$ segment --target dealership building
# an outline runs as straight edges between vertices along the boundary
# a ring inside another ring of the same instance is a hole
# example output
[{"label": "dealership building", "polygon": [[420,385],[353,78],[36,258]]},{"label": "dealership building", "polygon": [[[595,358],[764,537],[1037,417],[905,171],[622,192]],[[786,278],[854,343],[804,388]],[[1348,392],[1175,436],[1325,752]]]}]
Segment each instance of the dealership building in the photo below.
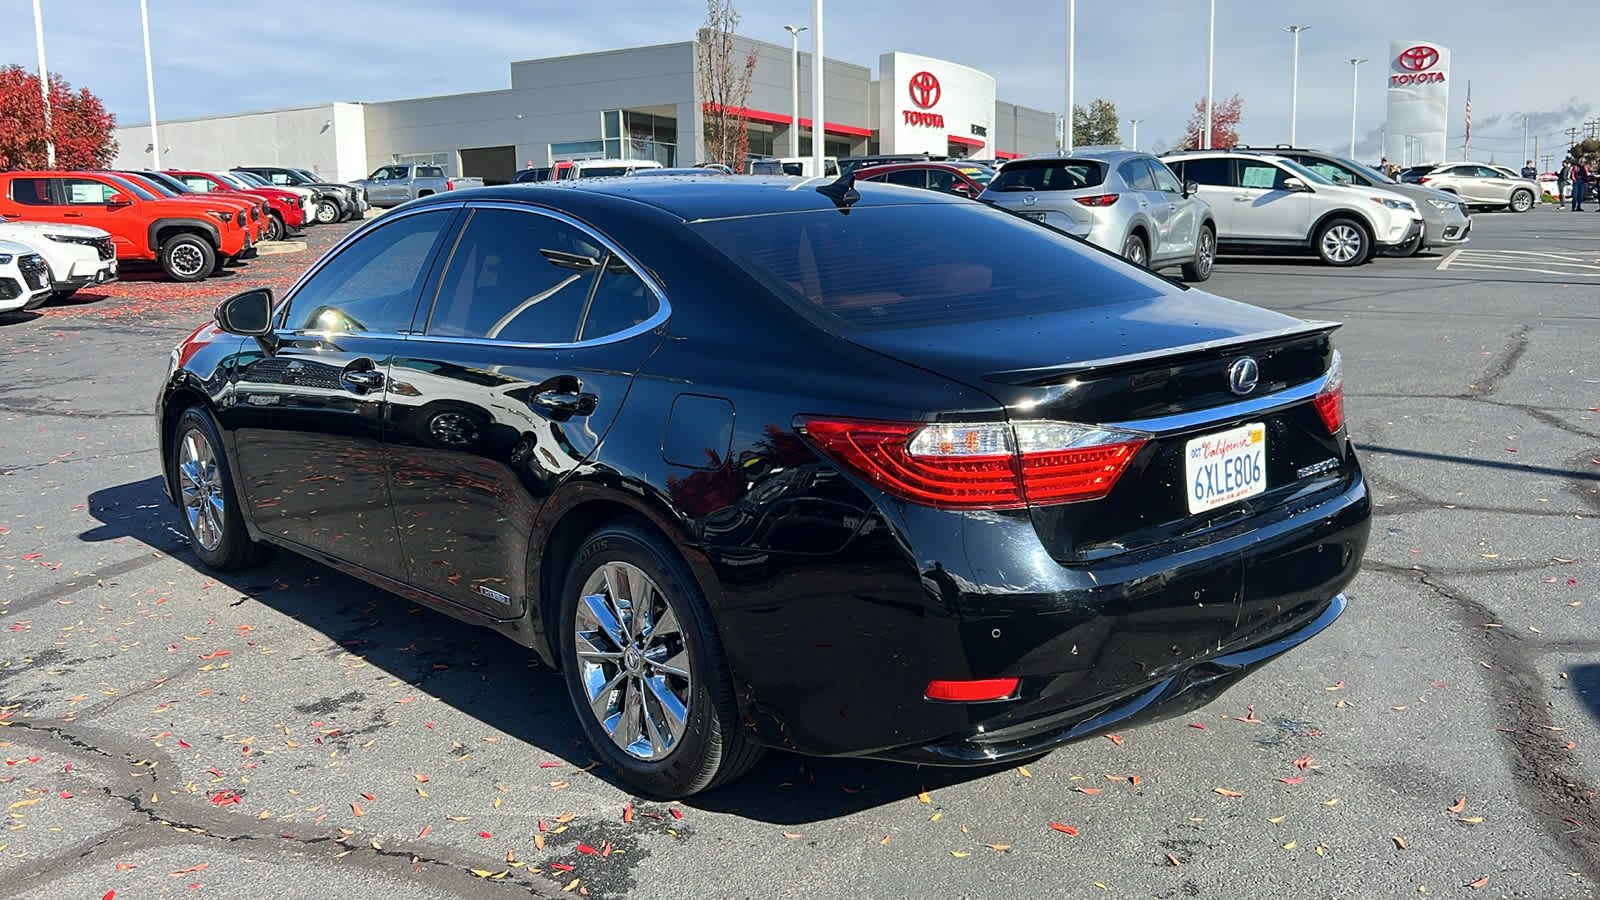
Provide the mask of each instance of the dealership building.
[{"label": "dealership building", "polygon": [[[684,42],[511,63],[509,89],[383,102],[344,102],[158,123],[161,168],[223,169],[238,165],[287,165],[309,168],[332,180],[359,179],[382,164],[409,163],[440,165],[451,175],[478,176],[491,183],[508,181],[518,168],[591,158],[643,159],[682,167],[707,161],[703,139],[707,106],[696,86],[697,42]],[[901,52],[882,53],[875,79],[871,67],[826,58],[823,144],[827,156],[912,152],[971,158],[1007,158],[1056,148],[1056,114],[997,100],[994,77],[959,63]],[[799,122],[792,113],[793,65],[790,47],[735,36],[732,64],[739,69],[751,53],[756,59],[744,112],[752,155],[790,156],[790,136],[798,131],[799,155],[810,155],[815,126],[811,118],[812,56],[799,54]],[[119,127],[117,167],[150,167],[152,159],[149,125]]]}]

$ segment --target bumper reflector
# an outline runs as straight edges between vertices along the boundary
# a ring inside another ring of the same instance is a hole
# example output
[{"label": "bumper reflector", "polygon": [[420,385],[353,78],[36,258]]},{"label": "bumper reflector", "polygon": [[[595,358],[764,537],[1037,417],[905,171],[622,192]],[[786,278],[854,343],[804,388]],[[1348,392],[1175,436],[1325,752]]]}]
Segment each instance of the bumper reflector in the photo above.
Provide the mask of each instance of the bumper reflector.
[{"label": "bumper reflector", "polygon": [[970,702],[996,700],[1008,698],[1016,691],[1019,680],[1015,678],[988,679],[956,681],[950,680],[934,680],[929,683],[925,693],[925,699],[932,700],[962,702]]}]

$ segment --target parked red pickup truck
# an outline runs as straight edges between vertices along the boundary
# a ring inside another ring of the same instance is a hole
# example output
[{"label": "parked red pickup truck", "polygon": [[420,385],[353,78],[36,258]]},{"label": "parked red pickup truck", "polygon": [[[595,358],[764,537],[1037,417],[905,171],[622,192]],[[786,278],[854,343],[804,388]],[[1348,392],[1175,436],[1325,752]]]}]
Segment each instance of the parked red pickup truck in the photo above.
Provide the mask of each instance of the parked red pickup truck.
[{"label": "parked red pickup truck", "polygon": [[289,228],[297,228],[306,224],[306,211],[298,195],[281,189],[268,187],[256,188],[232,181],[229,177],[218,173],[195,171],[167,170],[166,174],[177,179],[193,190],[204,193],[215,192],[249,195],[265,199],[269,206],[269,213],[273,221],[269,223],[267,240],[280,240],[287,236]]},{"label": "parked red pickup truck", "polygon": [[170,278],[184,282],[199,281],[220,270],[225,263],[252,247],[247,213],[231,206],[225,208],[214,202],[157,197],[148,190],[112,175],[95,172],[24,171],[0,173],[0,215],[25,220],[61,222],[94,226],[111,233],[119,260],[157,262]]}]

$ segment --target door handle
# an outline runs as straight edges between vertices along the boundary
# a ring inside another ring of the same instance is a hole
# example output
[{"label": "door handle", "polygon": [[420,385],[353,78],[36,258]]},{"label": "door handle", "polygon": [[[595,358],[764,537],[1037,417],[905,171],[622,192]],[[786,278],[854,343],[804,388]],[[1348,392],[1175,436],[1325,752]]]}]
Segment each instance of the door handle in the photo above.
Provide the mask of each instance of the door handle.
[{"label": "door handle", "polygon": [[[340,380],[348,387],[358,393],[364,393],[382,387],[386,381],[383,373],[370,368],[353,368],[348,367],[341,371]],[[369,366],[371,361],[366,361]]]},{"label": "door handle", "polygon": [[592,414],[597,407],[598,399],[595,394],[557,391],[545,391],[535,395],[531,400],[535,406],[570,415],[586,416]]},{"label": "door handle", "polygon": [[80,213],[69,212],[67,213],[63,213],[63,218],[82,218],[84,214]]},{"label": "door handle", "polygon": [[1253,198],[1246,196],[1235,196],[1233,201],[1244,203],[1251,202]]}]

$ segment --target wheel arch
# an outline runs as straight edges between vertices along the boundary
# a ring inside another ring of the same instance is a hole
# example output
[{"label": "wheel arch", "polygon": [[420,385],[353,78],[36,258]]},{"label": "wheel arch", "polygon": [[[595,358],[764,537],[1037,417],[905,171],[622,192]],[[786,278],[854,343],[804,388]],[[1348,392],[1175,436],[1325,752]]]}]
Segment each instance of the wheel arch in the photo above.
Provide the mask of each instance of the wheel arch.
[{"label": "wheel arch", "polygon": [[1376,249],[1375,237],[1376,231],[1374,225],[1364,214],[1354,209],[1341,207],[1324,213],[1314,222],[1307,236],[1307,246],[1315,250],[1317,236],[1328,223],[1336,219],[1348,219],[1354,222],[1361,228],[1369,246],[1369,257]]},{"label": "wheel arch", "polygon": [[192,233],[204,237],[211,245],[214,251],[220,252],[221,239],[219,230],[209,222],[193,218],[163,218],[152,221],[148,229],[148,240],[152,254],[158,254],[165,241],[179,234]]},{"label": "wheel arch", "polygon": [[[181,499],[177,494],[177,487],[172,481],[168,463],[170,450],[179,419],[187,409],[198,406],[215,416],[215,411],[203,388],[191,381],[192,377],[185,373],[180,377],[176,377],[164,387],[157,438],[160,456],[162,477],[165,495],[175,504],[181,504]],[[218,448],[218,452],[225,452],[223,448]]]}]

